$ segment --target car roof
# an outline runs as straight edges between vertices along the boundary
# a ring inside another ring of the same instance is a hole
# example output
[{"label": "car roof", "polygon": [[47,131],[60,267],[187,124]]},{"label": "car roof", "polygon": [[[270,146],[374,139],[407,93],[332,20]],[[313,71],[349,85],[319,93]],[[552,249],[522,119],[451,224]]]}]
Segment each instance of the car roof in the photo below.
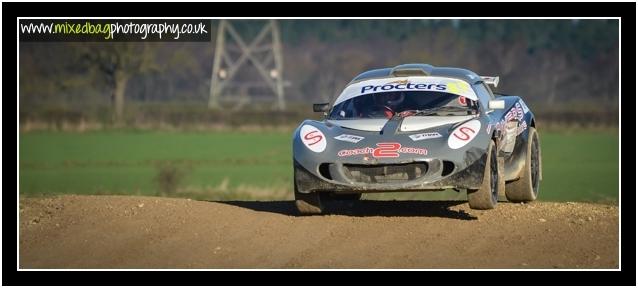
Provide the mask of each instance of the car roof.
[{"label": "car roof", "polygon": [[362,73],[355,77],[348,85],[358,82],[371,79],[376,79],[411,76],[436,76],[460,79],[465,81],[472,85],[483,81],[479,75],[472,71],[463,68],[447,67],[436,67],[429,64],[411,63],[413,64],[404,64],[392,67],[370,70]]}]

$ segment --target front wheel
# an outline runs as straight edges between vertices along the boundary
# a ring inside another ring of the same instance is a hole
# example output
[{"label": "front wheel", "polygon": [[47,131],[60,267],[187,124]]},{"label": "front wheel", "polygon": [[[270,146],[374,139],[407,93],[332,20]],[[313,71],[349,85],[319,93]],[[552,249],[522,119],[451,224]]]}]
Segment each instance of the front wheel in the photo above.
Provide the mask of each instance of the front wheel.
[{"label": "front wheel", "polygon": [[322,195],[318,192],[304,193],[300,193],[295,191],[295,205],[299,213],[303,215],[314,215],[323,213]]},{"label": "front wheel", "polygon": [[295,205],[298,211],[302,215],[308,215],[321,214],[323,211],[323,198],[326,196],[322,194],[324,193],[317,192],[303,193],[299,192],[297,185],[297,172],[295,168],[293,179],[294,185],[294,189]]},{"label": "front wheel", "polygon": [[482,184],[479,189],[468,189],[467,191],[468,201],[470,208],[483,210],[495,208],[498,202],[499,187],[499,183],[502,179],[502,173],[499,173],[499,162],[497,158],[497,150],[493,140],[490,140],[489,147],[488,145],[485,167]]},{"label": "front wheel", "polygon": [[523,167],[521,178],[513,182],[507,183],[506,186],[505,192],[507,199],[511,202],[527,202],[536,200],[538,195],[541,176],[541,159],[540,146],[538,134],[534,127],[529,127],[528,138],[526,145],[526,151],[524,169]]}]

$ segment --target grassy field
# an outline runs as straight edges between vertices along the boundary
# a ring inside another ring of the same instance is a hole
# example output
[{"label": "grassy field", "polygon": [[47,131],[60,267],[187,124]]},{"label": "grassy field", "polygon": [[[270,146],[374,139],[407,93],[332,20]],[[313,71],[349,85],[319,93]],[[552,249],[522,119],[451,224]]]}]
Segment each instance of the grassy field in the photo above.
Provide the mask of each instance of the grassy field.
[{"label": "grassy field", "polygon": [[[157,195],[216,200],[242,199],[253,200],[292,199],[292,179],[291,132],[163,132],[141,131],[103,131],[80,133],[58,132],[32,132],[19,134],[19,189],[21,195],[32,196],[59,194],[116,194]],[[540,200],[551,201],[573,201],[616,202],[618,198],[618,132],[577,132],[565,134],[541,132],[544,177],[541,185]],[[463,199],[465,195],[451,191],[432,193],[401,193],[367,194],[366,199]]]}]

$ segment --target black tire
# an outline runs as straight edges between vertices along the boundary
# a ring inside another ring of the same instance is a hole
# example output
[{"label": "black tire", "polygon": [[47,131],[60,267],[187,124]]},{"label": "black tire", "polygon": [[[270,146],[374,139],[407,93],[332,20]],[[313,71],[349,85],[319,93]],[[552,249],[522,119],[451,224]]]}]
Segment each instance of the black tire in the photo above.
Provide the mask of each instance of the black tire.
[{"label": "black tire", "polygon": [[299,192],[297,186],[295,178],[294,183],[294,189],[295,205],[299,213],[303,215],[314,215],[323,213],[322,199],[324,195],[322,193],[318,192],[303,193]]},{"label": "black tire", "polygon": [[475,209],[483,210],[495,208],[498,202],[499,182],[502,177],[502,174],[499,168],[499,163],[497,155],[497,150],[493,140],[490,141],[487,151],[486,163],[481,187],[478,189],[468,189],[467,191],[468,201],[470,208]]},{"label": "black tire", "polygon": [[537,132],[534,127],[529,127],[526,149],[525,162],[520,179],[506,184],[505,192],[507,199],[511,202],[527,202],[536,200],[538,195],[541,176],[541,154],[539,137]]},{"label": "black tire", "polygon": [[341,194],[332,193],[330,194],[330,198],[331,200],[342,201],[356,201],[361,199],[362,193]]},{"label": "black tire", "polygon": [[505,193],[505,189],[506,185],[504,174],[505,176],[505,158],[503,157],[498,157],[499,178],[498,185],[498,200],[502,202],[507,200]]}]

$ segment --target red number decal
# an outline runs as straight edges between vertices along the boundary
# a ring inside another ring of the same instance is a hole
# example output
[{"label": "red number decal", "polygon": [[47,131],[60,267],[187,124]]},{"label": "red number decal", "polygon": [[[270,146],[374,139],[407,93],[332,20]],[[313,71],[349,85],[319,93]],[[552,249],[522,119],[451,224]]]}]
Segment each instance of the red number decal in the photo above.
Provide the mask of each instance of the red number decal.
[{"label": "red number decal", "polygon": [[323,137],[320,135],[313,135],[313,134],[318,132],[317,130],[307,133],[304,137],[304,139],[310,141],[315,141],[311,143],[308,143],[309,146],[316,144],[321,141]]},{"label": "red number decal", "polygon": [[[460,127],[458,131],[454,133],[453,134],[454,136],[460,140],[465,141],[469,140],[471,135],[466,131],[469,130],[473,135],[475,132],[472,128],[468,127]],[[460,132],[463,134],[461,136],[457,135],[457,132]]]},{"label": "red number decal", "polygon": [[401,144],[399,143],[377,143],[378,148],[374,149],[373,156],[376,158],[390,157],[393,158],[399,157],[399,153],[397,151],[401,148]]}]

